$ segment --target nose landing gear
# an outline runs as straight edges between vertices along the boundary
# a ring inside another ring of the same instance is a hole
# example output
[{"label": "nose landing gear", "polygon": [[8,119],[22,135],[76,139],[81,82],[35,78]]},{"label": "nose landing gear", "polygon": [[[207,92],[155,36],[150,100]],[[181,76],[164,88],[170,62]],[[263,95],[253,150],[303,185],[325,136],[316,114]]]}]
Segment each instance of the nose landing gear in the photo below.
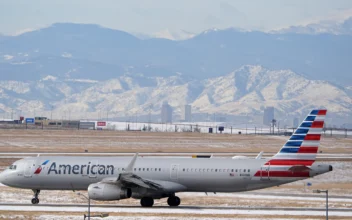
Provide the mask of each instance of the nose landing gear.
[{"label": "nose landing gear", "polygon": [[40,191],[41,190],[33,190],[34,194],[34,198],[31,199],[31,203],[34,204],[38,204],[39,202],[39,198],[38,198]]}]

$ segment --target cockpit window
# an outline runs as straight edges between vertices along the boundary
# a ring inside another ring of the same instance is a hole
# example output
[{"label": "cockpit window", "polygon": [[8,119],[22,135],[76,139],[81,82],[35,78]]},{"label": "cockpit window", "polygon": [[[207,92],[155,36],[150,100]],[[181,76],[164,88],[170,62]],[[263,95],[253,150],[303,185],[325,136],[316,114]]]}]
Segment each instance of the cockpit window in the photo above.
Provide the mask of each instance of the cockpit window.
[{"label": "cockpit window", "polygon": [[17,166],[18,165],[12,165],[8,168],[11,170],[16,170]]}]

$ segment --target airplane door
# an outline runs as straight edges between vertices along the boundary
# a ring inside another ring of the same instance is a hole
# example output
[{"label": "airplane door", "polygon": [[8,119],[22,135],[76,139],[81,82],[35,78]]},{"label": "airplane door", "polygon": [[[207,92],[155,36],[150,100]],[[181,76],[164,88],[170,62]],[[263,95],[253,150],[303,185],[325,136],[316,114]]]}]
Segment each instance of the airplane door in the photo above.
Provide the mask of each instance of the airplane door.
[{"label": "airplane door", "polygon": [[261,169],[261,173],[260,177],[261,175],[261,180],[270,180],[270,163],[266,166],[262,166]]},{"label": "airplane door", "polygon": [[89,173],[89,178],[96,178],[98,173],[98,168],[97,164],[98,166],[98,161],[96,160],[92,161],[91,161]]},{"label": "airplane door", "polygon": [[173,164],[171,165],[170,174],[170,179],[175,180],[179,179],[178,178],[178,176],[179,164]]},{"label": "airplane door", "polygon": [[33,172],[34,174],[35,165],[35,161],[33,160],[30,160],[26,161],[24,168],[24,176],[30,178],[28,177],[32,177]]}]

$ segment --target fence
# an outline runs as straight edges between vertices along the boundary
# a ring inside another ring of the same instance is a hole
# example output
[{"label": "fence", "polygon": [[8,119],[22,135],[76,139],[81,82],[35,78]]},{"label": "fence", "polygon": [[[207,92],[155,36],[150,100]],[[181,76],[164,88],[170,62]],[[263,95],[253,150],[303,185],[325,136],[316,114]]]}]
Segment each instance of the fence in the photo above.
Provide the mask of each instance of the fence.
[{"label": "fence", "polygon": [[[218,124],[209,125],[195,124],[197,123],[189,124],[182,123],[180,124],[144,123],[115,122],[107,122],[105,126],[101,127],[91,126],[86,126],[85,121],[77,124],[71,124],[69,123],[61,125],[47,125],[41,124],[37,125],[33,124],[0,124],[0,129],[34,129],[39,130],[79,130],[83,129],[98,130],[132,131],[149,132],[193,132],[204,133],[250,135],[281,135],[290,136],[295,130],[295,128],[279,128],[271,129],[270,127],[260,126],[257,127],[249,125],[245,127],[241,127]],[[352,129],[324,128],[322,135],[328,137],[352,137]]]}]

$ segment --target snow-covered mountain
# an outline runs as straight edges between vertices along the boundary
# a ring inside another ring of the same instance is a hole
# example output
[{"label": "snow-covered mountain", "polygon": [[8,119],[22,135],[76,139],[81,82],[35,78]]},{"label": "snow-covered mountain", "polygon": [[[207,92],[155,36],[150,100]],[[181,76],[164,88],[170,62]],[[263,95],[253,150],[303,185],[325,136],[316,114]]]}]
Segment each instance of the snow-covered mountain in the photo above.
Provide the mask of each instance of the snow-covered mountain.
[{"label": "snow-covered mountain", "polygon": [[324,34],[345,35],[352,35],[352,17],[349,17],[344,20],[340,21],[331,20],[321,21],[317,23],[312,23],[304,25],[292,26],[282,29],[281,30],[273,31],[273,33],[286,33],[307,34]]},{"label": "snow-covered mountain", "polygon": [[87,79],[59,78],[49,75],[40,80],[23,82],[19,81],[0,81],[0,112],[20,111],[25,115],[49,115],[52,107],[55,118],[96,118],[108,112],[110,117],[127,117],[136,115],[159,114],[162,102],[167,100],[173,108],[176,116],[181,114],[180,108],[185,104],[191,104],[193,113],[216,113],[236,115],[255,115],[262,114],[264,106],[274,106],[279,114],[292,116],[304,114],[312,108],[325,107],[332,113],[343,117],[352,116],[352,98],[348,91],[349,87],[343,88],[324,81],[310,80],[290,70],[271,70],[257,65],[246,65],[226,75],[205,79],[200,81],[187,78],[180,73],[167,77],[148,77],[141,75],[126,75],[103,81]]}]

